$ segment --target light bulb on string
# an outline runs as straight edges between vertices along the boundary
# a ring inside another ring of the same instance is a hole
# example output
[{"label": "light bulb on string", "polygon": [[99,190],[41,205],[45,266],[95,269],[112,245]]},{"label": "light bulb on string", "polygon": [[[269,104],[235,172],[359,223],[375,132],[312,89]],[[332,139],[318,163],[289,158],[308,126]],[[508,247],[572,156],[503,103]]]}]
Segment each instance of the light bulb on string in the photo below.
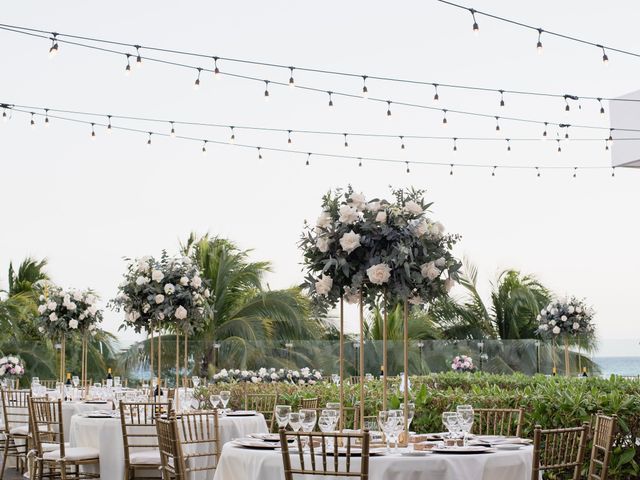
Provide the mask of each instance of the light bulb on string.
[{"label": "light bulb on string", "polygon": [[50,123],[50,120],[48,115],[49,109],[45,109],[45,117],[44,121],[45,127],[48,127]]},{"label": "light bulb on string", "polygon": [[453,140],[453,152],[457,152],[458,151],[457,142],[457,137],[454,137]]},{"label": "light bulb on string", "polygon": [[511,152],[511,148],[510,139],[507,138],[506,140],[507,144],[507,152]]},{"label": "light bulb on string", "polygon": [[442,122],[443,126],[446,126],[448,123],[447,115],[447,111],[448,110],[444,109],[442,110],[443,114]]},{"label": "light bulb on string", "polygon": [[560,153],[562,152],[560,141],[560,139],[557,139],[557,144],[558,144],[557,148],[557,152]]},{"label": "light bulb on string", "polygon": [[344,139],[344,147],[347,148],[349,146],[348,141],[347,135],[348,135],[347,133],[343,133]]},{"label": "light bulb on string", "polygon": [[605,151],[609,151],[610,147],[609,148],[609,143],[608,139],[605,139]]},{"label": "light bulb on string", "polygon": [[537,50],[537,52],[540,56],[543,52],[543,45],[541,41],[541,36],[543,32],[543,29],[539,28],[538,29],[538,39],[536,48]]},{"label": "light bulb on string", "polygon": [[200,85],[200,78],[202,69],[201,68],[197,68],[197,77],[194,83],[194,89],[197,91]]},{"label": "light bulb on string", "polygon": [[404,162],[406,163],[406,173],[409,174],[410,172],[410,168],[409,163],[408,161]]},{"label": "light bulb on string", "polygon": [[359,160],[358,165],[358,167],[362,167],[362,158],[359,157],[358,160]]},{"label": "light bulb on string", "polygon": [[366,84],[367,76],[363,74],[362,79],[363,79],[362,96],[363,99],[367,99],[368,97],[368,89]]},{"label": "light bulb on string", "polygon": [[203,140],[203,145],[201,150],[203,155],[205,155],[207,152],[206,146],[208,142],[206,141],[208,140]]},{"label": "light bulb on string", "polygon": [[171,126],[170,135],[171,138],[176,138],[176,135],[174,123],[172,120],[170,123]]},{"label": "light bulb on string", "polygon": [[215,79],[220,79],[220,70],[217,63],[219,59],[219,57],[213,57],[214,61],[214,71],[213,71]]},{"label": "light bulb on string", "polygon": [[257,147],[258,160],[262,160],[263,158],[261,151],[261,147]]},{"label": "light bulb on string", "polygon": [[609,132],[610,133],[608,138],[609,142],[613,142],[613,139],[612,134],[614,129],[610,127]]},{"label": "light bulb on string", "polygon": [[472,28],[474,34],[477,35],[479,34],[479,26],[476,19],[475,15],[476,11],[472,8],[468,10],[471,13],[473,21],[474,22]]},{"label": "light bulb on string", "polygon": [[310,164],[311,153],[309,153],[308,152],[306,161],[305,165],[307,166],[311,165]]},{"label": "light bulb on string", "polygon": [[545,127],[543,133],[543,137],[545,137],[546,138],[548,134],[547,131],[548,126],[548,122],[544,122]]},{"label": "light bulb on string", "polygon": [[389,100],[387,100],[387,117],[391,117],[392,113],[391,112],[391,103],[393,103]]},{"label": "light bulb on string", "polygon": [[568,100],[568,98],[565,94],[564,98],[565,102],[565,112],[570,112],[570,106]]},{"label": "light bulb on string", "polygon": [[504,90],[499,90],[500,96],[500,107],[505,107],[504,94]]},{"label": "light bulb on string", "polygon": [[329,98],[328,105],[329,107],[333,107],[334,106],[332,98],[332,92],[328,91],[327,93]]},{"label": "light bulb on string", "polygon": [[51,58],[55,57],[58,53],[59,49],[59,46],[57,40],[57,33],[52,33],[52,39],[51,37],[52,45],[49,50],[49,54],[50,58]]},{"label": "light bulb on string", "polygon": [[139,68],[142,66],[142,58],[140,54],[140,50],[141,46],[137,45],[133,46],[136,48],[136,67]]},{"label": "light bulb on string", "polygon": [[536,166],[535,169],[537,173],[537,176],[538,178],[542,176],[541,175],[539,167]]},{"label": "light bulb on string", "polygon": [[495,174],[496,172],[497,166],[494,165],[491,172],[491,176],[493,177],[497,176]]},{"label": "light bulb on string", "polygon": [[577,177],[577,173],[578,167],[574,167],[573,172],[573,178],[576,178]]},{"label": "light bulb on string", "polygon": [[35,113],[33,112],[31,112],[31,118],[30,123],[31,127],[35,128],[36,123],[35,122]]},{"label": "light bulb on string", "polygon": [[569,125],[565,126],[565,133],[564,137],[565,139],[569,139],[569,126],[567,126]]},{"label": "light bulb on string", "polygon": [[91,123],[91,139],[94,140],[95,140],[96,136],[95,127],[95,123]]},{"label": "light bulb on string", "polygon": [[232,144],[235,143],[235,139],[236,139],[235,135],[234,126],[230,126],[231,135],[230,138],[229,142]]},{"label": "light bulb on string", "polygon": [[597,98],[597,100],[600,106],[600,114],[603,115],[605,114],[605,110],[603,105],[602,102],[602,98]]},{"label": "light bulb on string", "polygon": [[7,107],[5,106],[3,106],[3,110],[2,117],[4,123],[5,121],[5,124],[8,120]]},{"label": "light bulb on string", "polygon": [[126,54],[126,58],[127,62],[125,69],[125,75],[128,76],[130,75],[131,71],[130,59],[130,55],[128,54]]},{"label": "light bulb on string", "polygon": [[615,171],[616,167],[614,167],[616,166],[612,167],[612,170],[611,177],[615,177]]},{"label": "light bulb on string", "polygon": [[405,149],[404,136],[399,136],[399,138],[401,143],[400,147],[402,151],[403,150]]},{"label": "light bulb on string", "polygon": [[294,72],[294,67],[289,67],[290,71],[290,77],[288,83],[289,87],[293,87],[295,86],[295,82],[293,74]]},{"label": "light bulb on string", "polygon": [[454,165],[452,164],[450,164],[450,176],[453,176],[453,169]]},{"label": "light bulb on string", "polygon": [[111,115],[107,115],[108,121],[107,129],[107,133],[110,134],[112,131],[112,125],[111,121],[112,117]]},{"label": "light bulb on string", "polygon": [[270,95],[269,90],[269,82],[268,80],[264,80],[265,85],[265,89],[264,94],[265,101],[268,101]]},{"label": "light bulb on string", "polygon": [[434,90],[434,95],[433,100],[434,102],[438,102],[439,101],[438,84],[433,84]]},{"label": "light bulb on string", "polygon": [[292,137],[291,139],[292,130],[288,130],[288,135],[287,142],[288,144],[292,144]]},{"label": "light bulb on string", "polygon": [[148,132],[148,136],[147,145],[149,145],[149,147],[152,143],[152,132]]},{"label": "light bulb on string", "polygon": [[499,118],[501,117],[497,116],[495,117],[496,121],[496,126],[495,128],[496,132],[499,132],[500,130]]},{"label": "light bulb on string", "polygon": [[607,66],[609,62],[609,59],[605,49],[602,45],[597,45],[602,49],[603,57],[602,55],[602,60],[604,65]]}]

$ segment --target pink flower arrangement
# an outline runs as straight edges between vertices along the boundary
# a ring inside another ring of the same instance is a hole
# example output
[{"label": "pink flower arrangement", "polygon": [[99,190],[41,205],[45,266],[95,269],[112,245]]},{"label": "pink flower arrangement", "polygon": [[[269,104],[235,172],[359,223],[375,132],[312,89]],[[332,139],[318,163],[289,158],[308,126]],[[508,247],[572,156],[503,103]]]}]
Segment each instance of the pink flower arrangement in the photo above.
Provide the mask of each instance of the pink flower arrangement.
[{"label": "pink flower arrangement", "polygon": [[22,361],[19,357],[15,356],[7,356],[0,358],[0,378],[17,378],[22,376],[25,372],[25,367]]},{"label": "pink flower arrangement", "polygon": [[474,372],[475,368],[472,358],[464,355],[460,355],[455,357],[452,361],[451,366],[452,370],[460,372]]}]

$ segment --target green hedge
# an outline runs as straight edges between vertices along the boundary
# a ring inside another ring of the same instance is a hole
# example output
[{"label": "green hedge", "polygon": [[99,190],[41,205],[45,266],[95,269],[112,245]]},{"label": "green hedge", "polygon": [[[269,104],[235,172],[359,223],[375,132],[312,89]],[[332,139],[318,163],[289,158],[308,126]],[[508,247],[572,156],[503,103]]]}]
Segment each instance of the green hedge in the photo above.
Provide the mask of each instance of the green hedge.
[{"label": "green hedge", "polygon": [[[531,438],[534,426],[538,424],[545,428],[578,426],[600,410],[607,414],[616,414],[619,419],[619,433],[616,439],[610,474],[611,479],[637,479],[640,472],[640,381],[622,379],[616,376],[610,379],[592,378],[574,378],[514,375],[470,374],[449,373],[411,377],[411,392],[417,410],[411,428],[418,432],[442,431],[441,413],[463,403],[481,407],[509,408],[520,407],[525,408],[525,422],[524,435]],[[227,389],[232,391],[232,408],[243,408],[244,393],[266,393],[276,391],[280,394],[279,403],[288,403],[296,408],[301,398],[319,397],[321,405],[339,398],[338,386],[324,382],[311,386],[299,386],[287,384],[218,384],[207,387],[216,391]],[[382,381],[374,380],[366,383],[365,409],[367,415],[374,415],[382,406]],[[345,387],[345,402],[352,406],[359,397],[359,386],[350,386]],[[388,399],[391,406],[397,406],[401,400],[397,387],[392,381]]]}]

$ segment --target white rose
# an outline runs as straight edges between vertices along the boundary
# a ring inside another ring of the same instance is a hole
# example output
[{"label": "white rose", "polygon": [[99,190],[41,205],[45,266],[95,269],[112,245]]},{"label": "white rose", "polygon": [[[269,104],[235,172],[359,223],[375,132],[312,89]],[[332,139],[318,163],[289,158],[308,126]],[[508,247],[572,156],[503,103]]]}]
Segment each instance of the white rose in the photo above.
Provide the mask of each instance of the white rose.
[{"label": "white rose", "polygon": [[552,308],[550,312],[552,314],[550,315],[554,315],[557,314],[558,310],[556,308]]},{"label": "white rose", "polygon": [[574,322],[573,325],[573,329],[575,330],[579,330],[580,326],[581,325],[577,322]]},{"label": "white rose", "polygon": [[187,286],[189,282],[189,278],[185,276],[184,276],[180,278],[180,284],[183,286]]},{"label": "white rose", "polygon": [[576,314],[577,313],[582,313],[582,308],[579,306],[575,307]]},{"label": "white rose", "polygon": [[39,297],[39,301],[41,301],[41,302],[45,300],[45,296],[41,294]]},{"label": "white rose", "polygon": [[39,328],[38,326],[38,330],[40,333],[44,333],[45,331],[45,330],[41,325]]},{"label": "white rose", "polygon": [[176,319],[181,320],[182,320],[186,319],[188,311],[187,313],[187,311],[184,307],[180,306],[176,309],[175,314]]},{"label": "white rose", "polygon": [[77,307],[76,303],[72,302],[71,302],[67,304],[67,309],[71,311],[75,311]]},{"label": "white rose", "polygon": [[573,314],[575,310],[574,306],[569,306],[567,309],[567,310],[569,314]]},{"label": "white rose", "polygon": [[542,309],[541,311],[541,315],[546,315],[547,313],[546,309]]},{"label": "white rose", "polygon": [[147,303],[145,303],[142,308],[143,313],[147,314],[146,313],[150,310],[150,305]]},{"label": "white rose", "polygon": [[58,318],[55,312],[54,312],[49,315],[49,320],[52,322],[54,322],[58,320]]},{"label": "white rose", "polygon": [[344,298],[347,303],[352,304],[356,304],[360,302],[360,292],[356,289],[355,289],[348,287],[344,287],[345,292],[344,293]]},{"label": "white rose", "polygon": [[419,295],[413,295],[408,298],[408,302],[413,305],[419,305],[425,303]]},{"label": "white rose", "polygon": [[70,329],[77,329],[78,327],[78,320],[74,319],[71,319],[68,324]]},{"label": "white rose", "polygon": [[381,207],[381,206],[380,202],[371,202],[366,205],[366,210],[367,210],[374,213],[379,211]]},{"label": "white rose", "polygon": [[150,282],[149,278],[145,276],[138,276],[136,279],[136,283],[139,287]]},{"label": "white rose", "polygon": [[97,306],[93,305],[92,305],[88,308],[88,312],[92,315],[96,315],[97,311]]},{"label": "white rose", "polygon": [[333,285],[333,280],[329,275],[322,274],[321,278],[315,283],[315,289],[318,294],[322,295],[327,296],[331,289]]},{"label": "white rose", "polygon": [[153,270],[151,275],[151,279],[154,281],[159,282],[164,278],[164,275],[162,271],[158,270]]},{"label": "white rose", "polygon": [[204,297],[207,298],[209,298],[211,294],[209,289],[205,289],[204,293]]},{"label": "white rose", "polygon": [[361,211],[365,208],[366,202],[365,196],[361,193],[354,193],[350,196],[349,201],[357,210]]},{"label": "white rose", "polygon": [[446,260],[444,257],[440,257],[434,262],[437,267],[439,268],[443,268],[446,264]]},{"label": "white rose", "polygon": [[328,251],[331,243],[331,241],[328,237],[321,236],[316,239],[316,246],[320,252],[325,253]]},{"label": "white rose", "polygon": [[390,267],[385,263],[380,263],[382,264],[377,264],[370,267],[366,270],[369,279],[372,283],[377,285],[381,285],[389,280],[391,271]]},{"label": "white rose", "polygon": [[423,278],[427,278],[432,281],[438,277],[441,273],[441,270],[435,266],[435,262],[432,261],[421,265],[421,273]]},{"label": "white rose", "polygon": [[545,324],[544,324],[539,327],[541,331],[546,331],[548,330],[548,326]]},{"label": "white rose", "polygon": [[82,292],[78,291],[74,291],[72,295],[74,300],[77,301],[81,301],[82,299]]},{"label": "white rose", "polygon": [[63,304],[64,306],[68,305],[71,301],[71,298],[69,294],[65,294],[63,298]]},{"label": "white rose", "polygon": [[47,308],[52,311],[56,309],[57,307],[57,303],[52,301],[51,301],[47,303]]},{"label": "white rose", "polygon": [[424,210],[423,209],[418,203],[412,200],[405,202],[404,209],[405,213],[411,214],[414,215],[418,215],[422,214]]},{"label": "white rose", "polygon": [[341,238],[339,242],[342,248],[349,254],[360,246],[360,240],[361,236],[353,231],[351,231],[344,234]]},{"label": "white rose", "polygon": [[164,289],[165,294],[170,295],[172,295],[175,291],[175,287],[173,284],[167,283],[169,284],[165,284]]},{"label": "white rose", "polygon": [[444,233],[445,229],[442,223],[438,222],[436,222],[429,225],[429,234],[432,238],[437,239],[441,238]]},{"label": "white rose", "polygon": [[194,276],[190,283],[190,285],[194,288],[200,288],[201,284],[202,286],[202,281],[200,277],[197,275],[195,276]]},{"label": "white rose", "polygon": [[550,322],[549,320],[549,325],[554,326],[556,325],[556,321],[555,320],[551,320]]},{"label": "white rose", "polygon": [[387,220],[387,213],[384,211],[379,211],[376,216],[375,220],[376,222],[386,224]]},{"label": "white rose", "polygon": [[324,211],[318,218],[316,224],[317,227],[322,228],[326,228],[330,226],[332,222],[332,220],[331,216],[329,212]]},{"label": "white rose", "polygon": [[552,331],[555,335],[559,334],[561,330],[560,329],[558,326],[555,326]]},{"label": "white rose", "polygon": [[356,208],[349,205],[341,205],[339,209],[339,215],[340,213],[339,221],[346,224],[353,224],[357,222],[359,218],[359,213]]},{"label": "white rose", "polygon": [[426,220],[422,219],[422,220],[414,224],[412,228],[413,232],[415,236],[420,237],[424,236],[428,231],[429,230],[429,226]]},{"label": "white rose", "polygon": [[456,282],[451,278],[447,278],[444,282],[444,287],[446,292],[449,293],[453,287],[454,287]]},{"label": "white rose", "polygon": [[156,304],[160,304],[164,302],[165,298],[165,296],[161,294],[156,294],[158,295],[155,295],[154,299],[156,303]]},{"label": "white rose", "polygon": [[564,315],[561,316],[561,321],[565,322],[567,321],[567,317]]},{"label": "white rose", "polygon": [[45,305],[39,305],[38,310],[38,311],[40,314],[44,314],[47,309],[47,306]]},{"label": "white rose", "polygon": [[79,315],[79,320],[84,320],[86,317],[87,316],[83,313]]}]

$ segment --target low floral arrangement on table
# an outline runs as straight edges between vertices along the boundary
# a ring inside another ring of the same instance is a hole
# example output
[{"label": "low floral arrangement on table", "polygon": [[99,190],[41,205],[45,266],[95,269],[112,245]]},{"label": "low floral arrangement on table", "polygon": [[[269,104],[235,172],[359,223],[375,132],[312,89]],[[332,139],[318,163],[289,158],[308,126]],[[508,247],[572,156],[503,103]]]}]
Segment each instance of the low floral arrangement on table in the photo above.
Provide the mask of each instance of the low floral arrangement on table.
[{"label": "low floral arrangement on table", "polygon": [[91,290],[80,290],[74,289],[66,290],[54,285],[47,285],[46,293],[39,296],[38,316],[36,320],[38,325],[38,331],[42,334],[55,339],[78,332],[93,334],[97,333],[98,325],[103,319],[103,312],[97,307],[98,296]]},{"label": "low floral arrangement on table", "polygon": [[452,371],[463,372],[475,372],[476,368],[473,363],[473,361],[471,357],[464,355],[460,355],[453,358],[451,365]]},{"label": "low floral arrangement on table", "polygon": [[219,372],[213,375],[212,379],[213,383],[243,382],[248,383],[288,383],[300,385],[311,385],[315,384],[323,379],[322,373],[317,370],[304,367],[299,370],[280,369],[270,368],[271,369],[261,368],[257,371],[233,369],[223,369]]},{"label": "low floral arrangement on table", "polygon": [[358,303],[362,293],[364,302],[372,306],[383,293],[391,303],[407,300],[412,304],[424,304],[447,294],[458,279],[461,264],[450,252],[460,236],[446,234],[443,225],[427,216],[429,204],[425,203],[422,190],[392,190],[393,200],[370,199],[348,187],[346,191],[330,192],[323,197],[321,213],[314,226],[307,225],[300,242],[308,275],[304,285],[311,293],[318,305],[325,308],[333,306],[342,298],[349,303]]},{"label": "low floral arrangement on table", "polygon": [[550,303],[546,308],[542,309],[537,318],[539,325],[537,332],[540,336],[553,339],[562,336],[572,335],[570,336],[590,335],[594,335],[594,327],[592,322],[594,314],[593,309],[585,304],[584,300],[580,300],[574,297],[570,297],[572,298],[556,300]]},{"label": "low floral arrangement on table", "polygon": [[109,303],[116,311],[125,311],[124,326],[132,327],[136,332],[147,331],[171,324],[175,325],[181,332],[189,334],[202,329],[206,317],[210,292],[207,282],[202,278],[199,268],[189,256],[169,257],[164,250],[159,260],[149,256],[131,261],[128,265],[124,281],[120,284],[118,296]]},{"label": "low floral arrangement on table", "polygon": [[18,378],[22,377],[25,372],[25,367],[24,363],[20,357],[16,356],[5,356],[0,359],[0,379],[9,379]]}]

